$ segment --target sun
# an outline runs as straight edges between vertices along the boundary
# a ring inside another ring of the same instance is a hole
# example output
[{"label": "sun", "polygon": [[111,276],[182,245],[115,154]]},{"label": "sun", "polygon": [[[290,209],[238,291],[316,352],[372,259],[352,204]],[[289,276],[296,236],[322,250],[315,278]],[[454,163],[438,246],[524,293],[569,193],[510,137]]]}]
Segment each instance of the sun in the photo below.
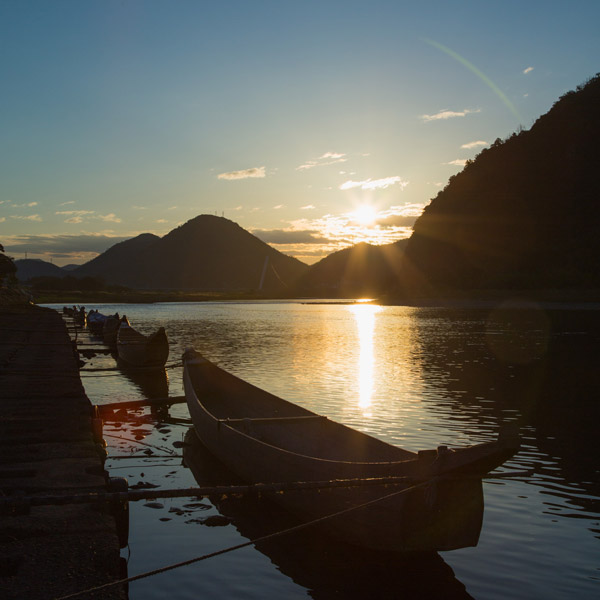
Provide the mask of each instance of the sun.
[{"label": "sun", "polygon": [[364,204],[357,207],[355,211],[351,213],[351,218],[360,225],[365,226],[372,225],[375,221],[377,217],[377,213],[375,209],[370,205]]}]

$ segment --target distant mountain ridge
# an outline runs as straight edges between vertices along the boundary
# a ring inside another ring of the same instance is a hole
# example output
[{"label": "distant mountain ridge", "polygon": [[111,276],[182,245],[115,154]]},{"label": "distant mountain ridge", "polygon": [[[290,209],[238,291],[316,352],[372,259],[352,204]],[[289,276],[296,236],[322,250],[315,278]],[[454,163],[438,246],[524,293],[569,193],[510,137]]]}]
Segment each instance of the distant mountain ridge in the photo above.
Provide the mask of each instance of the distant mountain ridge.
[{"label": "distant mountain ridge", "polygon": [[99,256],[70,273],[76,277],[91,276],[102,277],[105,281],[139,289],[219,291],[260,290],[266,292],[282,291],[292,286],[308,266],[294,258],[282,254],[228,219],[211,215],[199,215],[160,238],[151,234],[144,234],[115,245]]},{"label": "distant mountain ridge", "polygon": [[18,259],[14,261],[17,270],[16,275],[17,279],[23,282],[36,277],[57,277],[61,278],[66,276],[68,272],[53,264],[39,259]]},{"label": "distant mountain ridge", "polygon": [[316,263],[300,278],[297,288],[299,293],[305,295],[327,297],[372,297],[377,296],[398,285],[402,275],[402,258],[408,239],[403,239],[390,244],[377,246],[363,243],[335,252]]}]

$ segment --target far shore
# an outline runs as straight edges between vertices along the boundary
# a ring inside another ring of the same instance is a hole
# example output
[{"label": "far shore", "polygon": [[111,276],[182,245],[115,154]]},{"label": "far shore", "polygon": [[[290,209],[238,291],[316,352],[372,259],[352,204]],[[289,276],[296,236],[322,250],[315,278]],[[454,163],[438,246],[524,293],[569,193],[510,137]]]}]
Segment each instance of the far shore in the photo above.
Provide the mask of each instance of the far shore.
[{"label": "far shore", "polygon": [[45,304],[84,305],[92,308],[97,304],[133,304],[175,302],[199,302],[281,300],[299,300],[309,303],[324,301],[345,303],[368,299],[377,304],[422,307],[475,308],[489,308],[503,304],[508,304],[515,308],[529,306],[533,303],[549,309],[555,308],[578,309],[600,309],[600,290],[480,290],[456,293],[402,296],[392,295],[355,295],[339,296],[271,295],[252,291],[228,292],[222,291],[210,292],[163,290],[128,290],[119,292],[107,291],[46,291],[36,293],[33,300],[36,304]]}]

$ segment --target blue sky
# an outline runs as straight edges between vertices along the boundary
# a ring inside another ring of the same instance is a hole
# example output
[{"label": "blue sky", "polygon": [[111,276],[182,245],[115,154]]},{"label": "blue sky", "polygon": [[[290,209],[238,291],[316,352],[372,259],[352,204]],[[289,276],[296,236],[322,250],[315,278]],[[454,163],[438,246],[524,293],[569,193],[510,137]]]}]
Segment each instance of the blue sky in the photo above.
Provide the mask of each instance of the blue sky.
[{"label": "blue sky", "polygon": [[413,220],[463,164],[486,146],[522,127],[528,129],[562,95],[600,71],[600,1],[443,2],[261,1],[251,2],[55,1],[0,0],[0,241],[11,256],[50,259],[57,264],[84,262],[120,240],[145,232],[161,235],[201,213],[224,215],[282,251],[309,262],[357,241],[389,242],[409,235]]}]

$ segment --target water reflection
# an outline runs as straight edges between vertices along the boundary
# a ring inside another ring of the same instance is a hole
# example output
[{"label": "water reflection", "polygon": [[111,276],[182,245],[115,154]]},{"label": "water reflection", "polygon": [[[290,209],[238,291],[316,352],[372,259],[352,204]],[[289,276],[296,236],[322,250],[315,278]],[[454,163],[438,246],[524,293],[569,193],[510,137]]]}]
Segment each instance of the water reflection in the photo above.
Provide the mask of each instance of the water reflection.
[{"label": "water reflection", "polygon": [[[449,565],[436,553],[407,557],[394,552],[372,551],[346,544],[330,538],[318,529],[307,529],[257,542],[255,548],[269,558],[279,571],[291,578],[295,583],[307,589],[310,596],[316,599],[344,598],[351,599],[428,598],[466,600],[472,599]],[[249,497],[237,498],[224,496],[210,499],[222,515],[229,519],[243,537],[252,540],[298,525],[298,520],[265,497]],[[239,479],[208,453],[191,429],[185,436],[184,459],[200,486],[240,484]]]},{"label": "water reflection", "polygon": [[358,376],[359,382],[359,406],[363,411],[366,417],[371,415],[367,410],[371,405],[374,386],[375,358],[374,346],[375,316],[382,308],[376,305],[359,304],[351,306],[349,310],[353,313],[358,328],[359,344]]}]

